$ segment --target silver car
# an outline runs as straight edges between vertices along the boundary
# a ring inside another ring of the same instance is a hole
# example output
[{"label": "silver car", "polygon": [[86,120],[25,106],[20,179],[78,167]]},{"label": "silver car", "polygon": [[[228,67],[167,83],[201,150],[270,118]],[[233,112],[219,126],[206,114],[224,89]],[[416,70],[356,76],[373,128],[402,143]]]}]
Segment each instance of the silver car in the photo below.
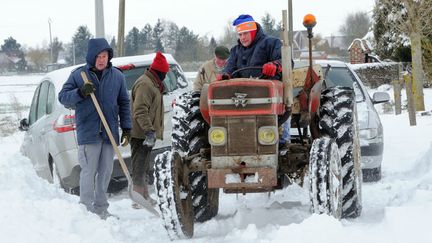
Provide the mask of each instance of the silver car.
[{"label": "silver car", "polygon": [[358,123],[360,133],[361,159],[362,163],[363,181],[368,182],[381,180],[381,167],[383,156],[383,149],[384,145],[383,136],[383,128],[378,114],[374,106],[376,104],[387,102],[390,100],[388,93],[384,92],[374,92],[372,99],[369,95],[363,83],[357,74],[352,70],[350,66],[342,62],[334,61],[318,61],[316,62],[322,66],[324,74],[327,72],[326,81],[327,85],[336,85],[349,86],[354,88],[356,96]]},{"label": "silver car", "polygon": [[[30,109],[28,118],[21,120],[19,129],[26,132],[21,148],[21,152],[30,159],[38,175],[52,182],[56,177],[62,188],[71,193],[78,194],[80,168],[77,156],[77,142],[74,110],[66,108],[59,103],[57,95],[63,84],[68,78],[72,70],[79,66],[75,66],[52,71],[44,76],[35,90]],[[164,54],[170,66],[170,70],[165,78],[164,83],[167,91],[164,95],[165,123],[164,140],[157,142],[153,150],[153,156],[171,148],[171,127],[172,107],[178,94],[189,90],[188,83],[180,66],[170,54]],[[127,87],[129,91],[134,83],[150,65],[155,55],[154,53],[146,55],[116,58],[111,59],[114,66],[122,70],[125,76]],[[109,191],[115,191],[126,185],[126,181],[117,159],[115,160]],[[120,148],[123,157],[130,168],[130,146]]]}]

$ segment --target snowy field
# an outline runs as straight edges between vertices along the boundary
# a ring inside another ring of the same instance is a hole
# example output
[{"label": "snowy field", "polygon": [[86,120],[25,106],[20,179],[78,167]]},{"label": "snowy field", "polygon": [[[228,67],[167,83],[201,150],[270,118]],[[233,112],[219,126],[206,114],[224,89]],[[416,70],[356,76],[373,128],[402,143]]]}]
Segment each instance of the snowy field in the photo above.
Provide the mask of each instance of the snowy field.
[{"label": "snowy field", "polygon": [[[381,114],[381,118],[384,128],[385,142],[382,180],[376,183],[364,183],[363,188],[363,212],[360,218],[338,221],[327,215],[310,215],[307,190],[298,186],[291,186],[283,190],[268,194],[229,195],[221,193],[219,214],[209,222],[195,224],[195,237],[191,240],[180,240],[177,242],[278,242],[363,243],[406,242],[425,243],[432,242],[430,230],[432,211],[432,116],[417,116],[417,126],[410,127],[407,112],[401,115]],[[78,197],[67,194],[55,184],[50,184],[37,176],[29,160],[20,154],[19,149],[24,133],[17,132],[9,136],[0,138],[0,242],[61,242],[66,243],[89,242],[170,242],[161,221],[142,210],[131,209],[131,202],[124,191],[110,197],[110,211],[119,216],[120,220],[110,218],[104,221],[86,211],[84,207],[78,204]],[[30,105],[35,85],[41,76],[20,76],[0,77],[0,105],[11,104],[9,97],[14,96],[25,108]],[[432,90],[425,89],[427,111],[432,109]]]}]

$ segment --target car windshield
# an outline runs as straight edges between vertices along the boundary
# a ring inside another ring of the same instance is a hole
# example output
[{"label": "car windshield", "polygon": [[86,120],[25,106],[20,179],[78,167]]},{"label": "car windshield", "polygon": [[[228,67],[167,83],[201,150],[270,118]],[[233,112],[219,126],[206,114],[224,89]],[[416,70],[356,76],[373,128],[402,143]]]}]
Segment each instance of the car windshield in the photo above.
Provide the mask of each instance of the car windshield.
[{"label": "car windshield", "polygon": [[[328,87],[339,86],[349,87],[353,87],[355,91],[356,97],[356,102],[360,102],[364,100],[364,95],[358,84],[356,79],[352,72],[346,67],[330,67],[330,68],[325,79],[326,79],[326,83]],[[323,67],[323,71],[324,75],[327,72],[328,66],[327,67]]]},{"label": "car windshield", "polygon": [[[182,75],[178,70],[178,69],[175,65],[171,65],[170,67],[170,71],[167,73],[166,77],[163,82],[164,82],[165,90],[167,92],[171,92],[179,88],[178,85],[181,85],[185,79]],[[141,66],[143,67],[138,67],[128,70],[123,71],[126,81],[127,89],[130,91],[134,83],[149,67],[150,66]]]}]

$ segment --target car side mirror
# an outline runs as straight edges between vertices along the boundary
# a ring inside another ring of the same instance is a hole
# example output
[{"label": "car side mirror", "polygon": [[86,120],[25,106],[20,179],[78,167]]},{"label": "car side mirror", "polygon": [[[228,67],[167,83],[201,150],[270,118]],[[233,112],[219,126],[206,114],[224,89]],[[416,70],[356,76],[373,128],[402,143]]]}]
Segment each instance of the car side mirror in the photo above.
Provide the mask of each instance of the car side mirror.
[{"label": "car side mirror", "polygon": [[384,92],[376,92],[373,94],[373,98],[372,100],[373,104],[376,104],[388,102],[390,99],[390,97],[388,93]]},{"label": "car side mirror", "polygon": [[29,127],[28,121],[27,118],[23,118],[25,119],[20,120],[20,124],[18,128],[21,131],[27,131]]}]

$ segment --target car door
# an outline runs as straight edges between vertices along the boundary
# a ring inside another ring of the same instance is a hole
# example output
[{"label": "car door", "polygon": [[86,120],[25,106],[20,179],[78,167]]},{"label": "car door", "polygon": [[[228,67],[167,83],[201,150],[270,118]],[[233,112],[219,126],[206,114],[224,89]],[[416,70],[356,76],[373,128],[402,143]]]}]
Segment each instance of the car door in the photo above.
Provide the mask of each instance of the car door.
[{"label": "car door", "polygon": [[52,124],[50,124],[47,120],[48,97],[51,96],[51,101],[54,94],[49,92],[51,84],[47,81],[44,81],[40,84],[33,115],[32,113],[32,117],[29,117],[29,131],[28,129],[29,136],[30,156],[29,156],[33,163],[37,174],[43,178],[47,179],[51,179],[51,175],[48,163],[48,147],[46,135],[51,129]]},{"label": "car door", "polygon": [[35,122],[36,121],[37,109],[37,103],[39,95],[41,85],[38,85],[34,93],[31,104],[28,117],[28,123],[29,127],[26,131],[21,149],[21,152],[30,159],[33,164],[37,161],[34,158],[37,151],[37,150],[38,149],[33,146],[33,138],[34,136],[32,134],[33,130],[33,126],[32,126]]}]

